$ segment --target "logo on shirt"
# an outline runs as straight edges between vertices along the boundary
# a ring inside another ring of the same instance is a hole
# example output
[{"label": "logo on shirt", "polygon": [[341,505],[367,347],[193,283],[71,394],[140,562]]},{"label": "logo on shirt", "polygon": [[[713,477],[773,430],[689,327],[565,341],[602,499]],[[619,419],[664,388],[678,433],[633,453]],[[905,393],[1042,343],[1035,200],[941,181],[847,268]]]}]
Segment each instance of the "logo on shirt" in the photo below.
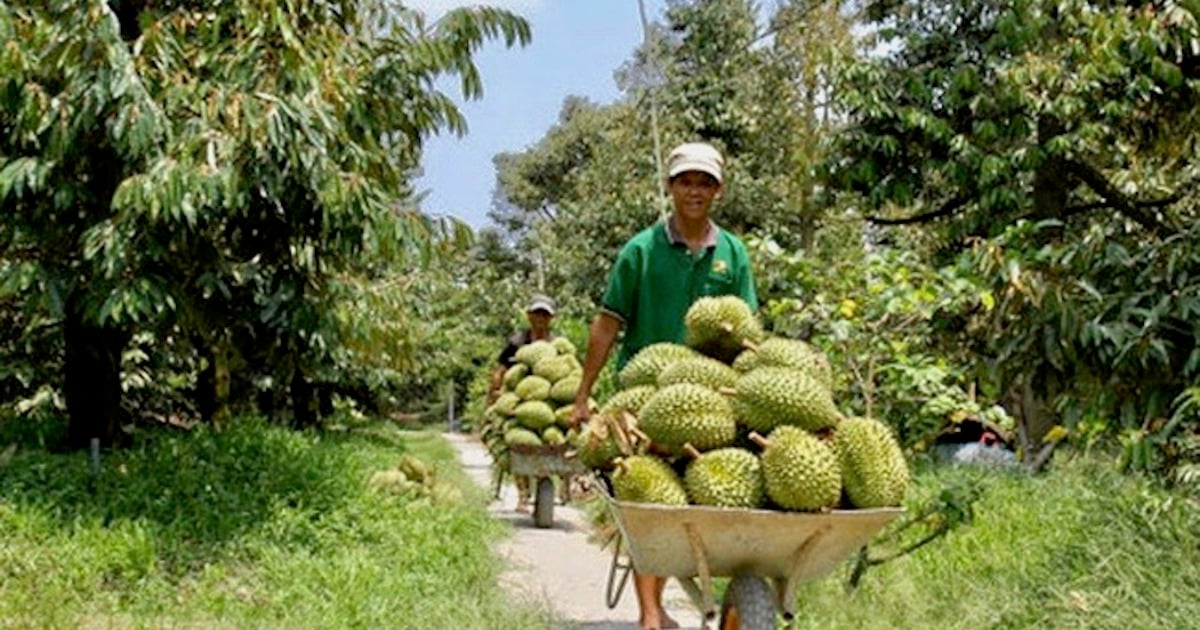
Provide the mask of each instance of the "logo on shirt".
[{"label": "logo on shirt", "polygon": [[727,271],[727,263],[723,260],[717,260],[713,262],[711,269],[713,273],[720,274],[725,274]]}]

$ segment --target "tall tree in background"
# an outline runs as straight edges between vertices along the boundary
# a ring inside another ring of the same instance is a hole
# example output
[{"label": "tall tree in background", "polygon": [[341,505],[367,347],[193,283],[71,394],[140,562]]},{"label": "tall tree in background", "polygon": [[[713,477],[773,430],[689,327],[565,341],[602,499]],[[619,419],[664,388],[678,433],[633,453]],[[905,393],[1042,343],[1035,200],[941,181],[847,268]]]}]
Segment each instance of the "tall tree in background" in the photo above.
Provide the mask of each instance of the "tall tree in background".
[{"label": "tall tree in background", "polygon": [[5,280],[18,273],[37,294],[28,307],[62,322],[65,387],[72,443],[115,439],[119,414],[121,353],[134,330],[147,329],[193,342],[206,368],[199,384],[206,416],[217,421],[226,416],[233,360],[258,361],[290,386],[294,421],[302,426],[314,420],[314,377],[340,340],[330,301],[341,273],[372,273],[362,259],[423,247],[434,240],[427,221],[396,204],[411,195],[410,173],[419,158],[422,139],[439,128],[463,131],[464,122],[448,97],[432,86],[438,75],[458,75],[465,95],[476,98],[483,89],[471,56],[486,39],[501,38],[509,45],[529,41],[528,23],[509,13],[485,8],[452,11],[432,25],[412,11],[388,12],[386,3],[252,0],[216,4],[201,2],[10,2],[0,7],[0,33],[9,44],[0,53],[0,75],[6,78],[0,113],[0,200]]},{"label": "tall tree in background", "polygon": [[861,195],[875,225],[920,225],[931,231],[944,262],[974,245],[977,256],[965,258],[1002,299],[994,311],[975,314],[978,326],[971,342],[991,378],[1000,383],[1034,443],[1055,421],[1052,407],[1073,399],[1098,413],[1119,409],[1130,424],[1140,424],[1161,414],[1180,386],[1200,373],[1193,318],[1200,272],[1189,225],[1196,219],[1197,127],[1200,68],[1195,2],[1050,2],[1027,0],[1000,5],[976,0],[930,2],[875,2],[865,6],[879,37],[880,52],[863,60],[849,75],[845,102],[851,111],[835,166],[840,185]]}]

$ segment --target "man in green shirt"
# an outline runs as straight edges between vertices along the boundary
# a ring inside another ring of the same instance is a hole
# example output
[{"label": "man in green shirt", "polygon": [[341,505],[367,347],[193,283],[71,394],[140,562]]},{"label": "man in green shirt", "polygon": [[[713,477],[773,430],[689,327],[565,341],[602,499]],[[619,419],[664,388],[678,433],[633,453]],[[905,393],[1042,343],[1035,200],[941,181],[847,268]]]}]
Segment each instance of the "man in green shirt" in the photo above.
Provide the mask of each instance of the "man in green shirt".
[{"label": "man in green shirt", "polygon": [[[617,360],[618,370],[643,347],[658,342],[683,342],[685,330],[684,317],[692,302],[703,296],[738,295],[757,310],[757,299],[746,247],[740,239],[716,225],[709,217],[711,206],[723,188],[723,159],[718,150],[706,143],[685,143],[672,150],[668,158],[668,188],[674,207],[669,218],[638,233],[623,246],[611,270],[601,310],[591,325],[582,378],[575,400],[572,421],[581,425],[590,415],[587,402],[595,382],[621,330],[625,330]],[[640,611],[640,624],[643,629],[678,627],[661,606],[666,577],[635,574],[634,579]]]}]

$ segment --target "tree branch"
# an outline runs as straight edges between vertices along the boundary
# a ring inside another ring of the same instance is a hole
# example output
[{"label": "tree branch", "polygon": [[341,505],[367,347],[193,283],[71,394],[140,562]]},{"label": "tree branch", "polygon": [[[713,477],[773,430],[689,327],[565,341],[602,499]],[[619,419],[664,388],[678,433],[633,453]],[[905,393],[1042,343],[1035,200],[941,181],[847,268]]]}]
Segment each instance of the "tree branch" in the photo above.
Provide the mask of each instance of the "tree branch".
[{"label": "tree branch", "polygon": [[946,201],[937,209],[918,215],[896,219],[876,216],[867,216],[865,220],[876,225],[902,225],[927,222],[935,219],[954,214],[966,204],[969,199],[964,195],[958,195]]},{"label": "tree branch", "polygon": [[1143,206],[1117,189],[1098,168],[1080,159],[1069,159],[1064,162],[1069,170],[1097,194],[1104,199],[1106,204],[1114,208],[1120,213],[1133,220],[1150,232],[1157,233],[1165,227],[1152,212],[1147,211],[1147,206]]}]

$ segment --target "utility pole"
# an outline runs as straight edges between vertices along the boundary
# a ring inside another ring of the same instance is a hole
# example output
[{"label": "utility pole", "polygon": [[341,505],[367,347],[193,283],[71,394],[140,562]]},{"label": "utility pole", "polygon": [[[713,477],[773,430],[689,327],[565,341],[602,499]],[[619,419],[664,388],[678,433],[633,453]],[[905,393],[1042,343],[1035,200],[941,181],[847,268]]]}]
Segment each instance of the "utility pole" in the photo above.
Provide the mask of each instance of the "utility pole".
[{"label": "utility pole", "polygon": [[[657,186],[659,193],[660,212],[665,216],[668,212],[665,170],[663,165],[660,135],[658,120],[658,111],[657,86],[648,85],[647,89],[650,102],[650,113],[653,147],[658,176]],[[646,51],[646,62],[654,72],[656,79],[659,68],[657,61],[657,52],[653,44],[652,32],[647,18],[644,0],[638,0],[639,13],[643,32],[643,46]]]}]

